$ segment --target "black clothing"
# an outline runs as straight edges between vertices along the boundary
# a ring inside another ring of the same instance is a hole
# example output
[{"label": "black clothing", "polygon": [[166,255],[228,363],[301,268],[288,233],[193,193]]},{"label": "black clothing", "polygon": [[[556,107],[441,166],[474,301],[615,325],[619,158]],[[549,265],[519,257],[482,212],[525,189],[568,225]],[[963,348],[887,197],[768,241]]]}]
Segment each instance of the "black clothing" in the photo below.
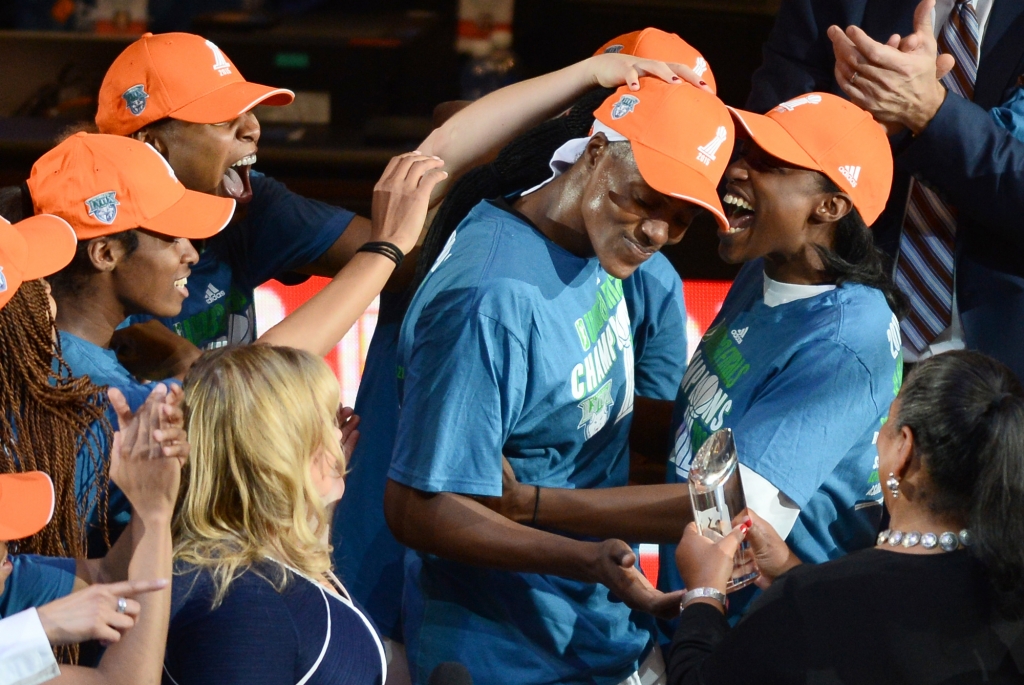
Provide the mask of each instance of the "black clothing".
[{"label": "black clothing", "polygon": [[880,549],[868,549],[825,564],[800,566],[781,577],[756,601],[747,615],[733,629],[715,607],[699,603],[684,609],[680,624],[666,655],[669,685],[720,685],[740,683],[888,684],[893,683],[944,685],[973,683],[1024,684],[1024,621],[999,617],[983,567],[966,550],[936,555],[903,554]]}]

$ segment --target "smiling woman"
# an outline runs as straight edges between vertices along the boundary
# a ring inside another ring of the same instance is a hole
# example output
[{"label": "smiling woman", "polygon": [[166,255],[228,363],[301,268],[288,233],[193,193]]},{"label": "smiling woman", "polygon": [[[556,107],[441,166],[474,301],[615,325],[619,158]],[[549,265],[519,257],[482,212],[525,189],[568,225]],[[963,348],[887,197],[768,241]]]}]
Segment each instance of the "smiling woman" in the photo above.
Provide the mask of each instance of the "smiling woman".
[{"label": "smiling woman", "polygon": [[[55,214],[68,222],[77,235],[78,245],[71,263],[48,279],[57,305],[56,322],[64,361],[73,377],[88,377],[95,385],[116,387],[124,393],[133,410],[142,403],[153,385],[139,381],[119,363],[109,344],[115,328],[132,312],[172,317],[180,310],[187,293],[187,277],[198,256],[189,239],[212,236],[226,225],[234,211],[234,201],[188,191],[172,176],[165,160],[149,146],[127,138],[79,132],[64,141],[35,163],[28,186],[36,213]],[[128,501],[116,496],[110,499],[110,520],[127,513]]]},{"label": "smiling woman", "polygon": [[[719,255],[727,262],[745,264],[692,359],[677,395],[669,482],[686,482],[693,455],[711,433],[726,426],[734,431],[748,505],[773,525],[804,561],[820,562],[871,545],[879,520],[881,495],[874,438],[902,379],[898,321],[900,302],[867,227],[881,214],[892,180],[892,158],[884,130],[864,111],[833,95],[812,93],[775,107],[767,116],[732,110],[743,140],[742,156],[726,170],[728,225],[719,227]],[[662,546],[659,585],[664,589],[683,588],[673,558],[675,546]],[[729,612],[742,615],[756,590],[750,587],[730,597]]]}]

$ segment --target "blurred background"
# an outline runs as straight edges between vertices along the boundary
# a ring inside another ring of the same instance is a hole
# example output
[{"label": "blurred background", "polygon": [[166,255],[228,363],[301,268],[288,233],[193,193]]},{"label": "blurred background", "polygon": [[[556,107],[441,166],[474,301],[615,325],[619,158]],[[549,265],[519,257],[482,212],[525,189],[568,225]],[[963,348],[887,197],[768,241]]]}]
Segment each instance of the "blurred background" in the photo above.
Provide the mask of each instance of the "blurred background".
[{"label": "blurred background", "polygon": [[[3,0],[0,4],[0,187],[22,183],[34,162],[71,125],[94,118],[96,94],[105,71],[116,55],[142,32],[191,31],[216,42],[248,80],[295,90],[298,98],[292,106],[258,111],[262,127],[257,168],[298,192],[369,216],[372,187],[392,155],[410,150],[431,131],[433,107],[447,100],[472,99],[510,82],[560,68],[588,56],[614,36],[651,26],[677,33],[705,55],[715,74],[720,97],[729,105],[743,106],[779,0]],[[685,281],[691,349],[716,312],[735,272],[718,260],[713,225],[709,220],[695,224],[680,244],[665,251]],[[328,359],[340,378],[346,403],[354,402],[365,353],[376,322],[375,304]],[[291,288],[274,282],[261,288],[257,298],[258,330],[265,330],[319,289],[325,280],[316,278]]]}]

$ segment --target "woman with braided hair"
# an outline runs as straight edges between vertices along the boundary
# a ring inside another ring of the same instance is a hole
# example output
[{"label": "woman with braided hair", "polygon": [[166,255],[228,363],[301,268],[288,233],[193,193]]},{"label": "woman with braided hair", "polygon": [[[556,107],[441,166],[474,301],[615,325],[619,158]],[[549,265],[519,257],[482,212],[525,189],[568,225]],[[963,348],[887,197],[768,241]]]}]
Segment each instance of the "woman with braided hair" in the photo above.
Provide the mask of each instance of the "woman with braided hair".
[{"label": "woman with braided hair", "polygon": [[0,367],[0,403],[5,409],[0,416],[0,472],[9,473],[37,470],[47,473],[53,481],[56,500],[53,521],[34,535],[20,542],[22,551],[57,557],[86,557],[89,536],[98,544],[106,535],[105,517],[109,476],[106,456],[112,433],[111,424],[106,414],[109,403],[102,388],[92,383],[88,377],[73,377],[63,360],[54,326],[54,316],[48,296],[49,287],[43,280],[25,282],[0,312],[0,353],[5,361]]}]

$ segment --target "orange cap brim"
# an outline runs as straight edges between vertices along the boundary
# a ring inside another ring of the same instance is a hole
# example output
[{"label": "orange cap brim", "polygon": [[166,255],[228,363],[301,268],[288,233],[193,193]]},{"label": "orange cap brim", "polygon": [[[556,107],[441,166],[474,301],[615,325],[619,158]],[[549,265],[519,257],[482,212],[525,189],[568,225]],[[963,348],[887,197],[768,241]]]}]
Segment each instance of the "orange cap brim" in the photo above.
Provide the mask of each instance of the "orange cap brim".
[{"label": "orange cap brim", "polygon": [[753,141],[767,153],[778,159],[797,166],[818,171],[822,170],[820,166],[778,122],[766,116],[742,110],[727,106],[735,121],[741,125]]},{"label": "orange cap brim", "polygon": [[702,207],[712,213],[717,223],[724,228],[728,226],[728,221],[723,210],[716,188],[707,178],[690,167],[636,141],[630,141],[635,161],[642,177],[647,184],[660,193],[684,200]]},{"label": "orange cap brim", "polygon": [[0,540],[6,541],[17,540],[33,535],[45,527],[52,517],[54,509],[54,491],[52,481],[46,473],[39,471],[0,475]]},{"label": "orange cap brim", "polygon": [[200,97],[195,100],[168,113],[170,118],[192,123],[213,124],[230,121],[258,105],[282,106],[290,104],[294,99],[294,93],[286,89],[276,88],[249,82],[242,81],[227,84]]},{"label": "orange cap brim", "polygon": [[24,280],[32,280],[52,275],[69,264],[74,256],[77,244],[77,238],[73,229],[64,219],[51,215],[43,214],[30,217],[13,226],[26,242],[28,249],[27,260],[21,265]]},{"label": "orange cap brim", "polygon": [[235,210],[235,200],[193,191],[186,190],[183,196],[173,205],[159,214],[146,220],[141,224],[142,228],[167,236],[192,239],[206,239],[216,234],[229,224]]}]

